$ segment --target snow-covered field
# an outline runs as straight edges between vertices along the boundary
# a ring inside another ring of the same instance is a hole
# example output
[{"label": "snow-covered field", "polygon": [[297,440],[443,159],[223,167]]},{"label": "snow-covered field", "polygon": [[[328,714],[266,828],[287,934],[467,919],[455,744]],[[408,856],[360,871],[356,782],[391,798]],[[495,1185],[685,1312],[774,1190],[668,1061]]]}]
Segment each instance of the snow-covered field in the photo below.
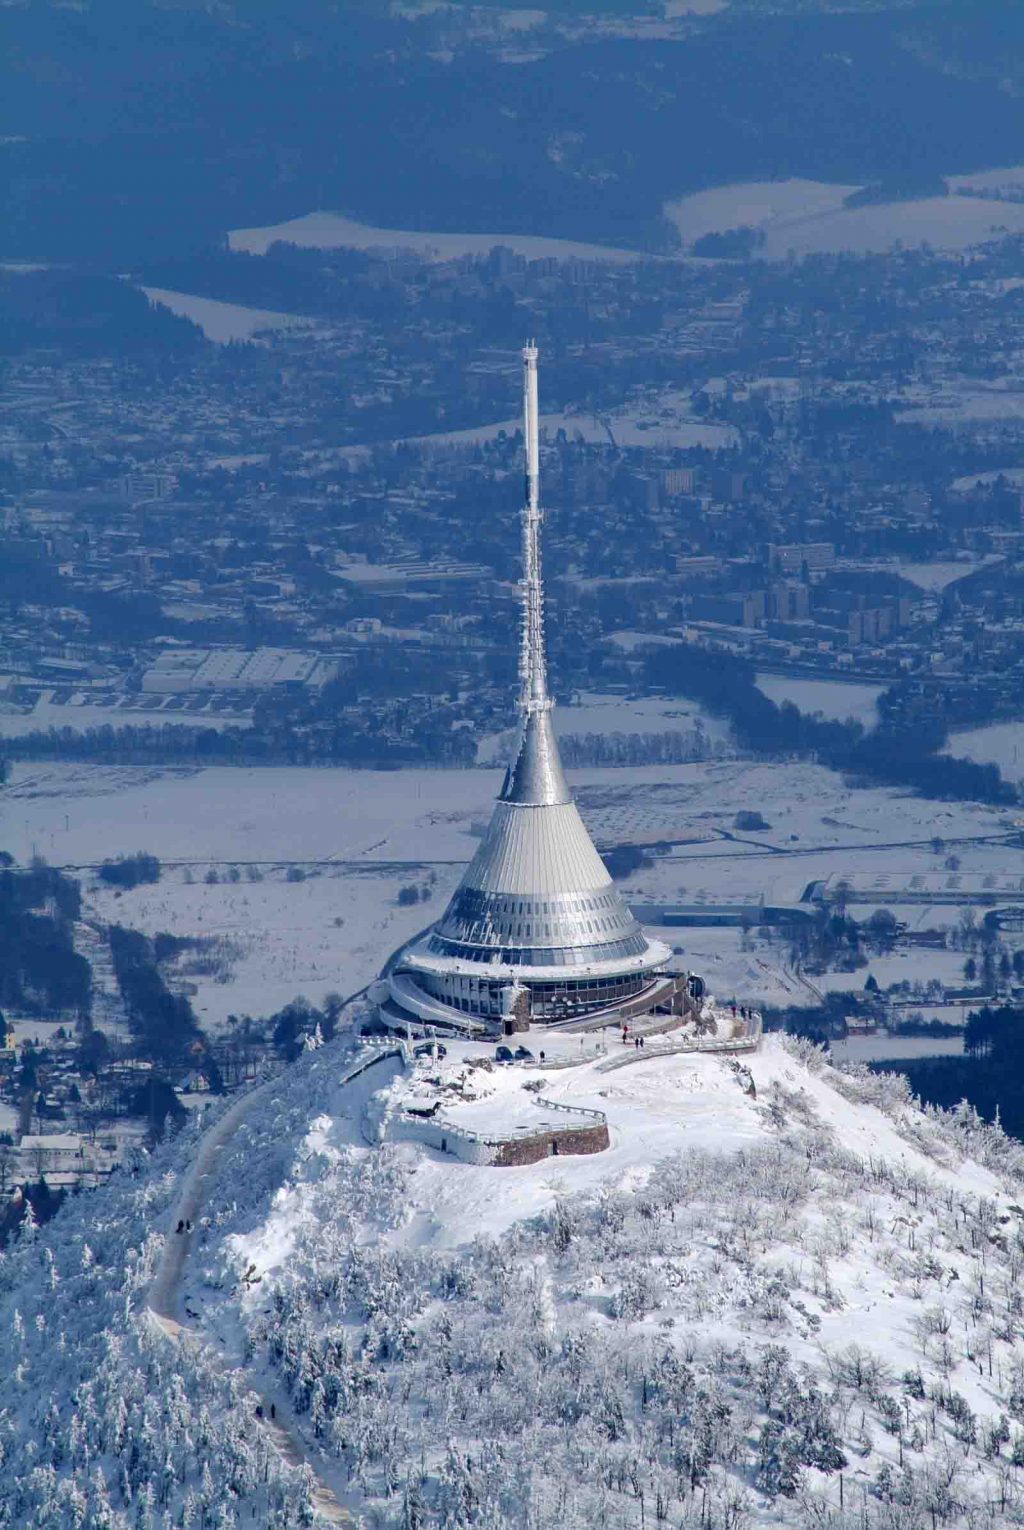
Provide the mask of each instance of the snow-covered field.
[{"label": "snow-covered field", "polygon": [[968,576],[984,566],[985,559],[979,561],[916,563],[900,563],[896,571],[905,579],[930,593],[939,593],[951,584]]},{"label": "snow-covered field", "polygon": [[[93,866],[110,855],[147,850],[166,862],[192,866],[294,863],[459,863],[470,859],[501,783],[500,769],[364,771],[341,768],[147,767],[47,764],[17,763],[0,801],[0,845],[25,862],[36,852],[58,865]],[[816,874],[809,862],[829,852],[922,841],[925,854],[930,838],[978,837],[1012,827],[1012,820],[1000,810],[969,803],[934,803],[885,789],[852,790],[834,773],[812,764],[718,761],[699,764],[580,770],[570,773],[588,823],[601,843],[629,842],[630,836],[690,839],[698,831],[732,830],[737,811],[758,809],[771,827],[743,838],[777,853],[770,862],[745,857],[745,868],[771,864],[770,880],[791,887]],[[897,848],[883,860],[871,858],[870,869],[901,870],[915,859]],[[733,857],[748,847],[723,844],[720,848]]]},{"label": "snow-covered field", "polygon": [[261,870],[261,882],[206,884],[201,873],[191,881],[179,867],[164,872],[159,883],[120,894],[102,884],[89,884],[88,909],[106,922],[126,923],[150,935],[161,932],[225,941],[225,979],[202,975],[189,978],[197,990],[191,999],[200,1024],[214,1032],[223,1028],[228,1016],[273,1014],[298,995],[319,1006],[330,992],[347,998],[378,976],[387,955],[440,915],[457,878],[459,868],[439,868],[427,901],[400,907],[398,892],[405,885],[425,886],[423,872],[339,869],[308,874],[302,882],[289,881],[285,866]]},{"label": "snow-covered field", "polygon": [[947,179],[952,190],[978,190],[1019,192],[1024,191],[1024,166],[1013,166],[954,175]]},{"label": "snow-covered field", "polygon": [[[984,424],[994,429],[1000,426],[1016,426],[1024,415],[1024,393],[1015,377],[1002,383],[988,384],[969,378],[956,379],[941,387],[905,391],[901,396],[901,406],[896,413],[896,420],[919,424],[935,424],[953,428],[961,424],[965,427]],[[1019,210],[1024,224],[1024,203]]]},{"label": "snow-covered field", "polygon": [[643,252],[548,237],[506,233],[431,232],[378,228],[330,211],[318,211],[272,226],[232,230],[228,235],[229,248],[263,255],[273,243],[281,241],[312,249],[350,248],[380,251],[412,250],[430,260],[443,261],[466,255],[487,255],[496,245],[508,248],[528,259],[599,260],[618,264],[645,259]]},{"label": "snow-covered field", "polygon": [[709,992],[722,1003],[749,1002],[776,1007],[806,1007],[818,1002],[815,996],[786,965],[783,950],[757,936],[743,942],[736,928],[682,928],[645,921],[645,927],[676,950],[688,969],[700,974]]},{"label": "snow-covered field", "polygon": [[877,1035],[850,1037],[842,1041],[832,1042],[830,1051],[833,1061],[838,1064],[901,1060],[940,1056],[957,1056],[963,1054],[963,1037],[959,1035],[943,1038],[923,1036],[899,1036]]},{"label": "snow-covered field", "polygon": [[[705,712],[695,703],[673,699],[653,697],[627,697],[602,693],[582,692],[578,704],[557,706],[552,715],[557,736],[632,734],[678,732],[687,734],[700,729],[710,741],[725,748],[731,743],[730,730],[726,722]],[[480,737],[476,758],[480,764],[506,763],[517,736],[515,729]]]},{"label": "snow-covered field", "polygon": [[685,245],[690,245],[705,234],[749,227],[770,231],[817,218],[841,208],[844,197],[856,189],[854,185],[838,185],[802,179],[791,179],[783,181],[743,183],[706,190],[666,204],[664,213],[676,226]]},{"label": "snow-covered field", "polygon": [[821,214],[803,221],[769,225],[764,252],[768,259],[785,259],[791,252],[798,257],[821,253],[849,252],[855,254],[884,253],[901,247],[914,248],[925,243],[937,250],[963,250],[1024,229],[1024,206],[975,198],[951,196],[842,209]]},{"label": "snow-covered field", "polygon": [[[568,439],[606,446],[686,449],[701,446],[716,450],[739,444],[739,436],[734,427],[707,421],[693,416],[687,404],[673,397],[667,402],[652,401],[649,407],[639,407],[602,416],[573,412],[542,414],[538,420],[542,435],[552,439],[559,430],[564,430]],[[521,428],[521,420],[514,418],[490,424],[413,438],[416,445],[431,446],[472,445],[496,439],[503,433],[510,436]]]},{"label": "snow-covered field", "polygon": [[[501,782],[501,770],[372,772],[332,769],[156,768],[18,764],[0,800],[0,846],[25,863],[37,852],[55,864],[87,869],[112,856],[148,850],[163,862],[162,879],[119,895],[82,871],[88,911],[154,933],[218,937],[226,943],[223,974],[196,976],[193,1002],[203,1022],[216,1027],[230,1014],[272,1012],[300,992],[315,1003],[329,992],[351,993],[370,981],[392,949],[439,915],[449,891],[475,850]],[[580,770],[571,774],[585,818],[600,845],[674,841],[670,854],[654,856],[621,885],[634,903],[798,903],[812,881],[864,872],[880,877],[878,901],[918,928],[955,926],[957,907],[898,906],[898,894],[914,874],[937,869],[955,844],[964,871],[1006,875],[1021,853],[982,839],[1011,826],[1003,813],[970,804],[935,804],[885,790],[853,791],[821,767],[728,760],[689,765]],[[815,1003],[813,994],[784,969],[784,951],[757,938],[747,950],[739,928],[662,930],[721,996],[781,1003]],[[936,953],[923,951],[898,964],[897,978],[932,975]],[[754,808],[764,814],[768,829],[732,838],[736,813]],[[428,900],[399,908],[398,891],[403,886],[430,887]],[[574,715],[606,704],[590,697],[587,708],[564,708],[570,732]]]},{"label": "snow-covered field", "polygon": [[9,786],[0,797],[0,844],[21,859],[30,858],[33,846],[52,863],[90,866],[113,854],[149,850],[164,861],[204,866],[210,863],[285,862],[467,860],[476,846],[469,826],[482,814],[487,814],[501,784],[499,770],[382,772],[335,769],[200,767],[133,767],[23,763],[13,767]]},{"label": "snow-covered field", "polygon": [[246,728],[251,726],[251,715],[236,715],[208,710],[198,712],[164,708],[145,710],[133,707],[91,705],[84,692],[64,704],[54,703],[45,691],[30,711],[0,709],[0,737],[19,737],[31,732],[69,729],[75,733],[101,727],[154,726],[161,727],[171,724],[216,728],[237,727]]},{"label": "snow-covered field", "polygon": [[250,339],[261,332],[307,326],[313,323],[309,318],[239,305],[196,295],[151,287],[140,288],[152,302],[190,320],[202,329],[207,338],[219,343]]},{"label": "snow-covered field", "polygon": [[952,492],[968,492],[974,489],[991,486],[1001,479],[1010,485],[1019,488],[1024,486],[1024,467],[1007,467],[1002,469],[994,469],[959,477],[952,481],[949,487]]},{"label": "snow-covered field", "polygon": [[950,733],[946,753],[968,758],[980,763],[995,763],[1009,782],[1018,782],[1024,779],[1024,721],[1017,720],[990,724],[982,727]]},{"label": "snow-covered field", "polygon": [[842,721],[853,719],[862,723],[867,730],[878,724],[876,702],[884,686],[827,679],[820,680],[758,672],[756,678],[757,687],[778,705],[788,700],[804,712]]},{"label": "snow-covered field", "polygon": [[[928,980],[938,980],[952,987],[961,984],[964,954],[961,950],[936,948],[927,950],[923,957],[919,951],[901,949],[885,955],[873,954],[869,959],[867,965],[853,972],[833,972],[815,978],[816,985],[823,991],[861,993],[869,974],[873,976],[883,990],[900,982],[920,980],[923,975]],[[941,923],[950,923],[950,914],[947,909],[944,921],[935,921]]]},{"label": "snow-covered field", "polygon": [[937,249],[961,250],[1024,229],[1024,206],[968,196],[934,197],[848,208],[842,202],[857,187],[793,179],[779,182],[744,183],[701,192],[665,205],[665,213],[675,224],[687,247],[704,234],[748,227],[761,230],[766,238],[758,253],[769,261],[831,252],[882,253],[901,246],[912,248],[925,242]]}]

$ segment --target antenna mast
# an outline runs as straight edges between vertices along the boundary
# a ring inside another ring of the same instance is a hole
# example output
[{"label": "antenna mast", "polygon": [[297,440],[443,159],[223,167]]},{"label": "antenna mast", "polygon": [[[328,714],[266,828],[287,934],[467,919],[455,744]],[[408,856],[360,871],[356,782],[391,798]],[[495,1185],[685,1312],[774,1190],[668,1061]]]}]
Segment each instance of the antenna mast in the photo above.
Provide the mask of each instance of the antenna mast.
[{"label": "antenna mast", "polygon": [[524,384],[525,495],[522,516],[522,623],[520,661],[520,711],[528,718],[532,713],[549,711],[553,703],[548,696],[543,621],[544,602],[539,543],[539,528],[542,517],[539,492],[538,348],[531,342],[523,350]]}]

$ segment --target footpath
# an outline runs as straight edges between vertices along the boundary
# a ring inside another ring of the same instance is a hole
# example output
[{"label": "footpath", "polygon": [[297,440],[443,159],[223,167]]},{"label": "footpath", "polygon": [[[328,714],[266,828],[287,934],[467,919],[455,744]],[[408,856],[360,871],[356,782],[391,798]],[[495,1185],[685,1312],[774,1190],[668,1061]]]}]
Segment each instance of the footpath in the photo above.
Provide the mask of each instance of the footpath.
[{"label": "footpath", "polygon": [[[165,1242],[157,1272],[149,1292],[148,1309],[152,1323],[174,1344],[189,1340],[200,1345],[223,1371],[233,1369],[210,1345],[202,1334],[185,1323],[182,1296],[184,1275],[204,1204],[217,1172],[219,1154],[257,1101],[275,1086],[276,1078],[251,1089],[234,1102],[202,1138],[195,1158],[184,1179],[177,1202],[169,1215]],[[303,1445],[292,1411],[284,1400],[266,1398],[247,1376],[246,1381],[261,1410],[259,1425],[282,1460],[292,1468],[306,1469],[312,1480],[312,1497],[317,1513],[330,1524],[352,1526],[357,1522],[320,1474]],[[192,1227],[190,1231],[176,1232],[179,1225]]]}]

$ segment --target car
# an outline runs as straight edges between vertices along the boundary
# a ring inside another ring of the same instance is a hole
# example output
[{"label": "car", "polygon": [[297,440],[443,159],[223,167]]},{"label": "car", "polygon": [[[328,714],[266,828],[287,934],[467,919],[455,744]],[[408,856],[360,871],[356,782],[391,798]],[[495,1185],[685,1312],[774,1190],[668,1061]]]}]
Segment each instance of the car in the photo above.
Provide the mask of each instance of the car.
[{"label": "car", "polygon": [[435,1056],[440,1060],[447,1056],[447,1048],[439,1042],[424,1042],[417,1045],[414,1049],[414,1055],[418,1058],[431,1058]]},{"label": "car", "polygon": [[516,1061],[527,1061],[531,1062],[535,1060],[534,1055],[529,1049],[522,1045],[515,1048],[514,1057]]},{"label": "car", "polygon": [[514,1060],[514,1055],[512,1050],[507,1046],[501,1045],[496,1048],[495,1058],[496,1062],[504,1064],[512,1063]]}]

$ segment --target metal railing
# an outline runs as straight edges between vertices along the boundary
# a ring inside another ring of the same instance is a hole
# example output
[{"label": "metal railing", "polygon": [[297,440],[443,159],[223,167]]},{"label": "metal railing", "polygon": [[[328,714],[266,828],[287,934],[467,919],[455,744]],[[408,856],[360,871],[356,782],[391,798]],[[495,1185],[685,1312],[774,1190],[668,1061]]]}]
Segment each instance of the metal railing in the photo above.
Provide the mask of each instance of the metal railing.
[{"label": "metal railing", "polygon": [[343,1085],[352,1081],[373,1065],[391,1056],[400,1057],[406,1066],[409,1062],[409,1053],[407,1045],[404,1041],[379,1041],[367,1038],[363,1043],[360,1051],[350,1065],[342,1071],[339,1081]]},{"label": "metal railing", "polygon": [[691,1053],[726,1053],[755,1051],[759,1047],[763,1028],[761,1014],[755,1013],[748,1024],[748,1031],[744,1036],[727,1038],[707,1037],[694,1037],[674,1042],[646,1045],[642,1048],[630,1048],[624,1056],[613,1057],[597,1065],[596,1071],[604,1073],[649,1059],[671,1055]]},{"label": "metal railing", "polygon": [[[403,1114],[403,1120],[409,1124],[429,1125],[441,1135],[457,1137],[461,1140],[489,1147],[498,1147],[510,1141],[518,1141],[546,1135],[553,1129],[549,1123],[523,1124],[503,1131],[481,1132],[454,1123],[442,1117],[419,1117]],[[537,1096],[536,1106],[581,1118],[578,1130],[607,1125],[607,1116],[601,1111],[572,1106]]]}]

